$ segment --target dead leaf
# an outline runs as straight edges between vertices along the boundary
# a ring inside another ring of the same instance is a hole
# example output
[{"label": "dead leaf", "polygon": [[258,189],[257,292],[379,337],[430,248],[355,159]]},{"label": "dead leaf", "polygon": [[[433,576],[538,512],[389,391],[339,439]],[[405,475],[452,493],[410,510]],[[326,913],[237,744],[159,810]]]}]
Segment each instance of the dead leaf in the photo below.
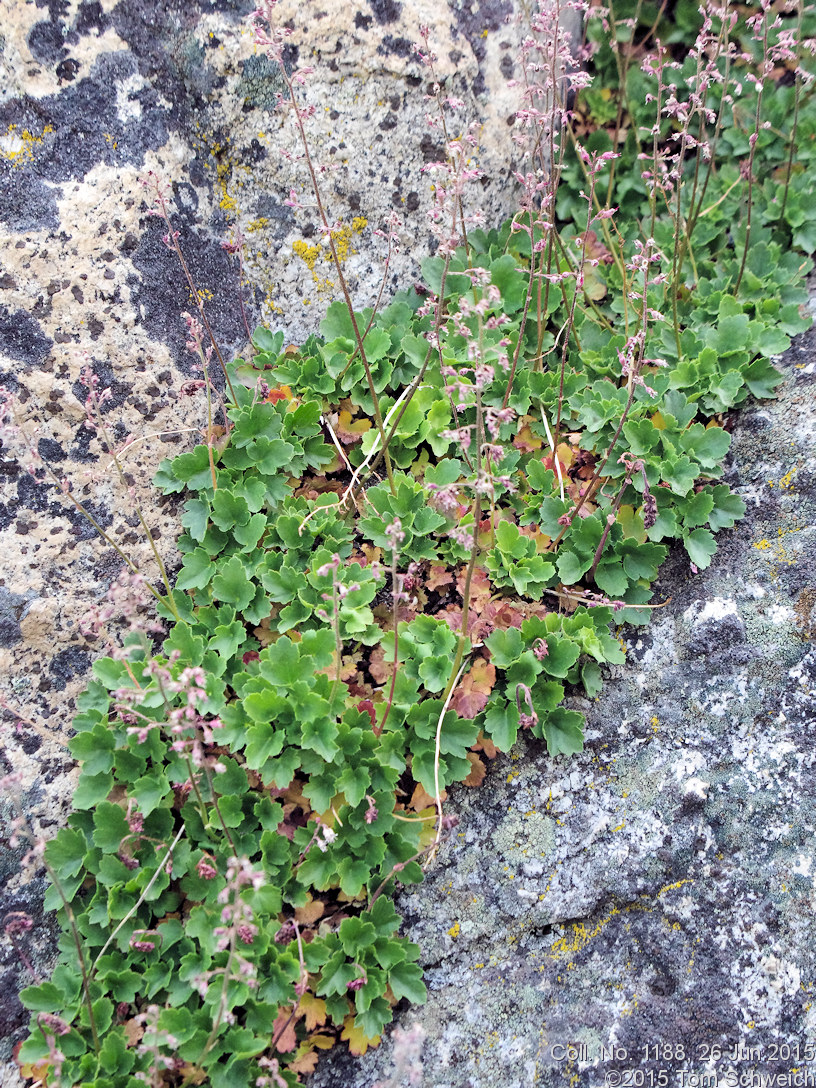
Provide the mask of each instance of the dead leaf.
[{"label": "dead leaf", "polygon": [[463,781],[464,785],[470,787],[476,787],[480,786],[486,775],[486,767],[477,754],[473,752],[467,752],[467,758],[471,765],[471,770],[469,774]]},{"label": "dead leaf", "polygon": [[371,544],[367,543],[361,543],[360,549],[364,561],[359,564],[364,567],[376,562],[382,562],[382,549]]},{"label": "dead leaf", "polygon": [[[470,587],[470,597],[471,607],[475,606],[481,601],[489,597],[493,593],[493,588],[490,582],[487,570],[483,567],[476,565],[473,570]],[[462,567],[457,574],[456,587],[461,598],[463,594],[467,575],[467,567]]]},{"label": "dead leaf", "polygon": [[[296,1022],[296,1017],[292,1015],[291,1009],[287,1007],[280,1011],[273,1025],[271,1035],[272,1039],[277,1039],[275,1046],[279,1053],[288,1053],[296,1049],[297,1043],[295,1026]],[[279,1031],[281,1035],[277,1038]]]},{"label": "dead leaf", "polygon": [[481,730],[476,741],[472,747],[473,751],[483,751],[485,756],[492,761],[495,758],[499,751],[492,740],[485,737]]},{"label": "dead leaf", "polygon": [[447,568],[439,564],[432,564],[428,573],[426,580],[426,588],[431,591],[436,590],[443,586],[453,583],[454,577],[453,573]]},{"label": "dead leaf", "polygon": [[542,448],[542,439],[531,431],[529,424],[529,417],[524,417],[523,423],[513,441],[513,445],[523,453],[528,453],[533,452]]},{"label": "dead leaf", "polygon": [[209,1079],[209,1075],[207,1071],[190,1063],[184,1063],[178,1071],[182,1075],[184,1084],[200,1085],[204,1084]]},{"label": "dead leaf", "polygon": [[136,1045],[142,1038],[144,1034],[144,1028],[135,1017],[124,1022],[122,1025],[128,1047]]},{"label": "dead leaf", "polygon": [[18,1066],[21,1076],[26,1079],[31,1079],[36,1082],[31,1088],[48,1088],[48,1084],[47,1077],[50,1070],[51,1066],[48,1060],[42,1060],[34,1063],[20,1062],[18,1058],[19,1051],[22,1046],[21,1042],[14,1047],[13,1054],[14,1059]]},{"label": "dead leaf", "polygon": [[479,656],[475,661],[471,669],[463,676],[458,685],[451,700],[451,706],[461,717],[472,719],[483,710],[487,703],[496,680],[495,666]]},{"label": "dead leaf", "polygon": [[370,429],[373,421],[365,417],[353,420],[350,412],[344,409],[340,411],[337,422],[334,428],[339,440],[346,446],[361,441],[362,435]]},{"label": "dead leaf", "polygon": [[[421,785],[417,784],[414,790],[408,807],[413,809],[417,812],[435,807],[435,799],[429,795]],[[447,794],[444,789],[441,794],[441,802],[447,800]]]},{"label": "dead leaf", "polygon": [[316,921],[322,917],[325,912],[325,905],[320,899],[315,900],[311,900],[302,907],[295,909],[295,918],[298,923],[303,926],[310,926]]},{"label": "dead leaf", "polygon": [[327,1017],[326,1004],[324,999],[315,997],[312,993],[307,992],[302,995],[298,1012],[298,1016],[303,1015],[305,1018],[305,1023],[307,1030],[311,1032],[318,1027],[322,1027],[326,1022]]},{"label": "dead leaf", "polygon": [[310,1049],[288,1063],[288,1068],[292,1071],[298,1074],[308,1074],[314,1071],[316,1067],[318,1059],[318,1054],[314,1049]]}]

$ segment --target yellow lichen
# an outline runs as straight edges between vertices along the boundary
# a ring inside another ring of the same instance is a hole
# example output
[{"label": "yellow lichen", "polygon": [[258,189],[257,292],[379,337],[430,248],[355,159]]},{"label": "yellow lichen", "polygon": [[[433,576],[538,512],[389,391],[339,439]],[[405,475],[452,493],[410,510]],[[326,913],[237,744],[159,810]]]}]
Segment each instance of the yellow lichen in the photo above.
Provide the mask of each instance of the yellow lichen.
[{"label": "yellow lichen", "polygon": [[19,130],[17,124],[10,124],[5,134],[0,139],[0,156],[16,168],[24,163],[33,161],[34,155],[34,145],[41,144],[46,136],[54,131],[53,126],[47,124],[43,129],[41,134],[37,135],[27,128]]},{"label": "yellow lichen", "polygon": [[448,929],[448,935],[455,939],[459,937],[460,933],[460,924],[457,920],[453,926]]},{"label": "yellow lichen", "polygon": [[315,245],[311,246],[300,238],[293,243],[293,250],[298,257],[306,264],[310,271],[314,274],[315,265],[320,254],[320,245]]}]

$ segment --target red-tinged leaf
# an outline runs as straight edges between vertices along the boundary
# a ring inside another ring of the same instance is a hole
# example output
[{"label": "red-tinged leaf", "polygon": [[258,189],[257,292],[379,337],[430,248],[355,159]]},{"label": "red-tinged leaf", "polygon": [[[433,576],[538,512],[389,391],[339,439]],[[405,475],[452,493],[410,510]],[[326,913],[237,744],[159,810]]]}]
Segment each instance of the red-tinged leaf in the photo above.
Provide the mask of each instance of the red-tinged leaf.
[{"label": "red-tinged leaf", "polygon": [[369,715],[372,727],[376,726],[377,722],[376,715],[376,711],[373,702],[370,700],[363,700],[358,705],[357,709],[362,712],[367,712]]},{"label": "red-tinged leaf", "polygon": [[480,657],[476,659],[471,669],[463,676],[458,685],[451,700],[451,706],[461,717],[472,719],[484,709],[496,680],[496,671],[493,664]]},{"label": "red-tinged leaf", "polygon": [[296,1023],[296,1017],[292,1015],[292,1009],[287,1006],[280,1011],[273,1025],[271,1035],[273,1040],[277,1038],[275,1046],[279,1053],[289,1053],[297,1047],[297,1040],[295,1027]]},{"label": "red-tinged leaf", "polygon": [[476,787],[480,786],[484,779],[486,774],[486,767],[477,754],[473,752],[467,752],[467,758],[471,765],[471,770],[469,774],[463,781],[464,785],[470,787]]},{"label": "red-tinged leaf", "polygon": [[384,662],[384,649],[381,644],[373,649],[370,655],[368,665],[368,669],[374,681],[378,684],[384,684],[390,677],[394,665]]},{"label": "red-tinged leaf", "polygon": [[595,231],[589,230],[582,234],[578,235],[576,241],[580,241],[585,247],[587,257],[598,260],[602,263],[610,263],[613,259],[611,252],[602,241],[599,240]]},{"label": "red-tinged leaf", "polygon": [[269,403],[274,404],[283,400],[293,400],[293,395],[291,389],[287,385],[283,385],[271,390],[265,399]]},{"label": "red-tinged leaf", "polygon": [[454,579],[453,573],[447,568],[439,564],[432,564],[429,571],[425,584],[427,589],[432,591],[453,583]]}]

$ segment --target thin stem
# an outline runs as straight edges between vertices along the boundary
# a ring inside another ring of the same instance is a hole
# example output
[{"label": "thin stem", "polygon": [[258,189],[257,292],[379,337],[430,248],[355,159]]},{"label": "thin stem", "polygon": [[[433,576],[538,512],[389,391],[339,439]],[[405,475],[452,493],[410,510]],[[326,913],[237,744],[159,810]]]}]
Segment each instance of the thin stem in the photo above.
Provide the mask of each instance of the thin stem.
[{"label": "thin stem", "polygon": [[100,1045],[92,1001],[89,989],[90,979],[85,963],[82,944],[75,917],[66,897],[59,879],[55,871],[46,859],[42,859],[45,867],[61,901],[65,913],[68,920],[78,957],[82,980],[83,994],[86,1007],[95,1050],[98,1055],[100,1051]]},{"label": "thin stem", "polygon": [[392,494],[395,493],[392,468],[384,432],[378,396],[373,382],[373,378],[348,287],[325,210],[315,168],[312,159],[301,111],[297,101],[294,85],[282,61],[279,65],[279,70],[287,86],[291,101],[318,210],[350,319],[373,404],[375,419],[382,443],[387,476]]},{"label": "thin stem", "polygon": [[615,522],[618,511],[622,502],[624,493],[632,478],[632,469],[628,469],[622,484],[606,520],[606,524],[594,556],[592,565],[589,572],[589,577],[594,581],[597,567],[600,560],[610,531]]},{"label": "thin stem", "polygon": [[392,599],[394,634],[394,662],[387,705],[381,723],[374,726],[374,733],[378,736],[382,734],[389,716],[393,703],[398,666],[399,635],[398,626],[398,611],[397,554],[396,547],[392,546]]},{"label": "thin stem", "polygon": [[748,181],[747,215],[746,220],[745,238],[739,272],[734,288],[734,296],[738,295],[746,265],[750,242],[752,223],[753,201],[753,188],[754,184],[753,167],[756,146],[759,137],[761,112],[765,79],[765,68],[768,57],[768,18],[766,13],[763,19],[763,56],[762,79],[758,82],[756,107],[753,132],[749,138],[750,149],[747,169]]},{"label": "thin stem", "polygon": [[143,890],[138,900],[123,918],[110,935],[95,959],[88,974],[92,977],[102,957],[121,930],[134,915],[145,899],[158,878],[165,868],[168,860],[186,830],[183,825],[177,833],[174,839],[167,849],[150,880]]},{"label": "thin stem", "polygon": [[235,392],[230,379],[226,364],[206,315],[202,299],[197,289],[193,278],[179,244],[176,232],[172,230],[169,215],[163,205],[160,205],[162,209],[162,217],[168,229],[168,237],[182,268],[191,294],[195,302],[199,315],[206,330],[222,370],[228,388],[234,404],[238,403]]},{"label": "thin stem", "polygon": [[435,803],[437,812],[437,824],[435,838],[428,859],[428,863],[434,858],[440,842],[443,824],[443,816],[439,774],[441,754],[441,737],[444,719],[449,704],[456,686],[468,662],[462,662],[457,672],[450,683],[438,718],[435,739],[434,774]]}]

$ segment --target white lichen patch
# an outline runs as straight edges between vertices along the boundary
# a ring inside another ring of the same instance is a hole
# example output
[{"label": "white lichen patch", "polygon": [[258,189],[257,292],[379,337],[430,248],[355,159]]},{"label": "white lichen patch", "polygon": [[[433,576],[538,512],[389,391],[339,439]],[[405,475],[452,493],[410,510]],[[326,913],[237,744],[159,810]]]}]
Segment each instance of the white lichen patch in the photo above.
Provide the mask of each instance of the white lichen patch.
[{"label": "white lichen patch", "polygon": [[683,618],[688,621],[697,624],[710,620],[721,620],[725,617],[738,614],[737,605],[735,599],[716,596],[712,599],[704,602],[696,601],[684,611]]}]

